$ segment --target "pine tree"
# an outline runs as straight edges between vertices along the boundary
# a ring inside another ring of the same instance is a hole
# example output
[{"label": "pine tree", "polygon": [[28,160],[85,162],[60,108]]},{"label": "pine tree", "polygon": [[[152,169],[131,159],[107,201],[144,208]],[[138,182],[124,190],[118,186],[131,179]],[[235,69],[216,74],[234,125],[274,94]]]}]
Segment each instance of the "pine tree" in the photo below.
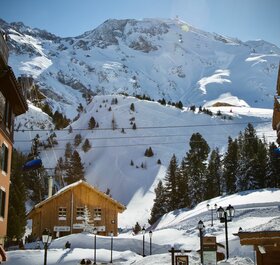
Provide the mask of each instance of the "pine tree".
[{"label": "pine tree", "polygon": [[222,194],[223,181],[222,180],[222,167],[221,156],[217,147],[216,149],[212,150],[209,161],[208,166],[206,177],[206,186],[205,199],[210,199],[214,197],[218,196]]},{"label": "pine tree", "polygon": [[151,212],[151,216],[149,220],[148,221],[150,225],[154,224],[156,221],[166,213],[167,213],[166,196],[165,189],[161,180],[160,180],[157,186],[154,191],[155,191],[155,197],[153,206]]},{"label": "pine tree", "polygon": [[188,172],[186,169],[186,164],[185,166],[184,160],[182,160],[181,165],[179,169],[179,175],[178,188],[178,192],[180,195],[180,201],[178,207],[179,208],[181,208],[190,207],[189,188],[188,182],[189,177]]},{"label": "pine tree", "polygon": [[267,179],[269,167],[269,160],[267,148],[266,143],[260,139],[258,139],[257,153],[256,154],[254,162],[254,176],[255,180],[254,183],[254,187],[255,189],[259,189],[267,187]]},{"label": "pine tree", "polygon": [[65,180],[68,185],[75,182],[79,180],[85,180],[84,173],[84,167],[81,161],[81,159],[79,153],[75,150],[72,155],[71,157],[66,171],[66,175]]},{"label": "pine tree", "polygon": [[8,220],[10,220],[7,225],[7,236],[9,241],[16,239],[18,241],[22,239],[24,235],[25,231],[26,221],[26,209],[25,204],[27,197],[27,192],[26,187],[24,183],[24,174],[27,174],[22,172],[22,166],[26,158],[23,154],[14,150],[12,155],[11,176],[10,181],[11,183],[10,188],[9,203],[8,216]]},{"label": "pine tree", "polygon": [[153,151],[151,147],[150,146],[147,150],[146,148],[144,155],[147,157],[152,157],[154,155]]},{"label": "pine tree", "polygon": [[279,175],[280,169],[280,159],[279,155],[276,154],[275,150],[277,147],[274,142],[269,145],[268,157],[269,156],[268,164],[267,177],[266,187],[273,188],[280,188],[280,173]]},{"label": "pine tree", "polygon": [[210,149],[205,139],[198,133],[194,133],[190,139],[190,149],[185,158],[184,162],[189,176],[188,181],[190,202],[191,206],[195,206],[196,204],[200,202],[204,199],[205,191],[206,173],[207,167],[206,165],[208,156]]},{"label": "pine tree", "polygon": [[237,139],[233,141],[231,137],[229,137],[228,140],[228,144],[227,151],[225,154],[223,161],[223,169],[224,167],[223,174],[223,178],[225,181],[225,189],[228,194],[232,194],[236,192],[237,169],[239,164],[239,151]]},{"label": "pine tree", "polygon": [[74,144],[76,147],[79,146],[82,141],[82,137],[81,134],[76,134],[74,140]]},{"label": "pine tree", "polygon": [[82,150],[85,152],[88,152],[91,148],[92,147],[88,139],[86,138],[82,146]]},{"label": "pine tree", "polygon": [[241,133],[238,140],[239,143],[240,157],[237,174],[237,178],[236,185],[237,191],[241,191],[253,189],[257,187],[255,176],[256,174],[256,166],[258,162],[257,158],[258,148],[259,141],[256,135],[256,132],[252,124],[249,123],[245,129],[243,134]]},{"label": "pine tree", "polygon": [[91,117],[88,123],[88,129],[94,129],[96,126],[96,122],[94,118],[95,117]]},{"label": "pine tree", "polygon": [[172,211],[179,208],[178,207],[178,206],[180,202],[180,195],[178,192],[178,180],[180,176],[179,173],[177,158],[176,158],[175,154],[173,154],[168,167],[164,180],[164,184],[166,192],[167,210],[168,211]]},{"label": "pine tree", "polygon": [[134,234],[137,235],[142,229],[138,222],[137,221],[133,229]]},{"label": "pine tree", "polygon": [[134,112],[135,110],[135,108],[134,103],[131,103],[130,108],[130,110]]}]

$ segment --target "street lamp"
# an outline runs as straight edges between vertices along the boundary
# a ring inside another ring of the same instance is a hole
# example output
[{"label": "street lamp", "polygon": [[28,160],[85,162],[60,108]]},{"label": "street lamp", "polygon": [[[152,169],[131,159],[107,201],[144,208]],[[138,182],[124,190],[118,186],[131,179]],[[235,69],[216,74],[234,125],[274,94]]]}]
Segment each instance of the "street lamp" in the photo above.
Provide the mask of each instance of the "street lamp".
[{"label": "street lamp", "polygon": [[145,229],[143,226],[142,230],[143,238],[143,257],[145,257]]},{"label": "street lamp", "polygon": [[113,258],[113,235],[114,235],[112,230],[110,234],[111,238],[111,258],[110,263],[114,263],[112,262]]},{"label": "street lamp", "polygon": [[204,225],[202,220],[201,219],[198,223],[199,234],[200,238],[200,248],[201,260],[201,264],[203,264],[203,233]]},{"label": "street lamp", "polygon": [[96,226],[93,230],[94,238],[94,263],[92,264],[96,264],[96,237],[98,230],[97,232]]},{"label": "street lamp", "polygon": [[217,211],[217,216],[220,220],[221,223],[225,223],[225,228],[226,246],[226,253],[227,259],[229,258],[229,254],[228,239],[228,228],[227,223],[232,221],[232,219],[234,216],[235,211],[234,207],[229,204],[225,211],[221,206],[220,206]]},{"label": "street lamp", "polygon": [[42,234],[42,240],[44,247],[44,265],[48,264],[47,263],[47,252],[48,246],[51,242],[52,238],[52,236],[48,229],[45,228]]},{"label": "street lamp", "polygon": [[210,207],[210,204],[207,204],[207,209],[211,211],[211,226],[213,226],[213,211],[217,209],[217,205],[215,202],[214,207],[214,209],[211,205]]},{"label": "street lamp", "polygon": [[150,241],[150,255],[152,255],[152,237],[153,233],[150,229],[149,233]]}]

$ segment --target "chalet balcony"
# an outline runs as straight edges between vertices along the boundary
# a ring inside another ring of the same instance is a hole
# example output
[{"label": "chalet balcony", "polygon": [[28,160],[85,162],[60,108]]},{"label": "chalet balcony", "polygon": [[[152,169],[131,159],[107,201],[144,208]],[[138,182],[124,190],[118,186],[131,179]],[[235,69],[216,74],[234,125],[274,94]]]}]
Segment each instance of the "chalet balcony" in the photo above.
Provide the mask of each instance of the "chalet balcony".
[{"label": "chalet balcony", "polygon": [[8,48],[5,37],[4,36],[2,32],[0,30],[0,68],[5,68],[3,67],[7,66],[8,62]]}]

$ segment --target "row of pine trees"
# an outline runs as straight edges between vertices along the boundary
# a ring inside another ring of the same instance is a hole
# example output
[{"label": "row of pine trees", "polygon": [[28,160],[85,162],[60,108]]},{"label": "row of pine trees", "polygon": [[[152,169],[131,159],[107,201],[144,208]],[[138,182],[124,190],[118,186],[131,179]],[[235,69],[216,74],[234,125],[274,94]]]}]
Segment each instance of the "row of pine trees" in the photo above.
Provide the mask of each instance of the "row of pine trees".
[{"label": "row of pine trees", "polygon": [[200,133],[195,133],[191,136],[189,144],[189,150],[183,158],[180,164],[174,153],[171,159],[164,180],[159,182],[155,190],[155,195],[154,204],[152,208],[149,223],[153,224],[162,216],[166,213],[181,208],[192,208],[202,201],[216,197],[225,194],[230,194],[247,190],[265,188],[280,188],[280,161],[275,152],[276,145],[273,142],[268,144],[265,140],[258,137],[252,124],[248,124],[243,133],[241,131],[237,139],[228,138],[227,151],[222,155],[218,148],[211,151],[209,145]]}]

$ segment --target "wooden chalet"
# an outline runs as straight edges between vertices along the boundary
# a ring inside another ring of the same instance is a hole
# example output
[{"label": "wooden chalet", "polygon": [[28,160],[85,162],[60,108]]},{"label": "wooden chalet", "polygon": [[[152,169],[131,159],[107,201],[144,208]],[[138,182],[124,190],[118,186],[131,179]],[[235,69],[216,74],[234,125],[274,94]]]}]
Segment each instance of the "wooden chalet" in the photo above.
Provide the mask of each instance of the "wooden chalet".
[{"label": "wooden chalet", "polygon": [[36,205],[28,214],[27,218],[32,220],[32,236],[35,238],[40,238],[44,229],[46,228],[52,231],[53,238],[68,235],[74,233],[79,233],[83,231],[83,222],[85,214],[85,206],[90,214],[90,218],[93,222],[92,226],[97,229],[99,235],[107,235],[112,232],[117,236],[118,226],[118,213],[122,213],[126,208],[121,204],[96,188],[84,181],[80,180],[61,189],[57,193]]},{"label": "wooden chalet", "polygon": [[241,245],[248,245],[253,246],[256,253],[257,261],[257,265],[279,265],[280,263],[280,231],[264,231],[244,232],[241,231],[236,234],[235,235],[239,236]]},{"label": "wooden chalet", "polygon": [[0,30],[0,262],[5,259],[5,255],[1,246],[4,246],[4,241],[6,236],[7,230],[9,193],[11,162],[13,143],[14,117],[24,113],[28,110],[28,106],[23,94],[11,67],[8,66],[8,48],[4,34]]},{"label": "wooden chalet", "polygon": [[277,93],[274,98],[274,106],[273,113],[272,124],[273,130],[276,130],[277,132],[277,143],[280,144],[280,65],[279,63],[278,74],[276,90],[276,94]]}]

